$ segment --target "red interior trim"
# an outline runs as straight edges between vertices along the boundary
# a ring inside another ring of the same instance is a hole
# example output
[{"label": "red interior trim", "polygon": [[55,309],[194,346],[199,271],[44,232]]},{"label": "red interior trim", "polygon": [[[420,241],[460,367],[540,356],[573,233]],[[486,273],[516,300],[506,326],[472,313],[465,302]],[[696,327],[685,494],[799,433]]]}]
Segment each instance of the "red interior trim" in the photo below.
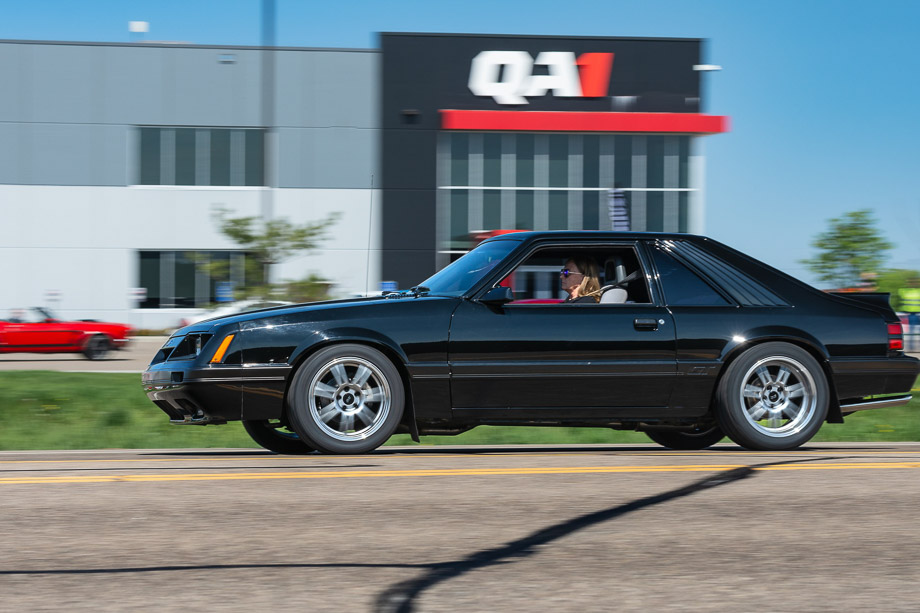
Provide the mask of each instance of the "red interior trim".
[{"label": "red interior trim", "polygon": [[545,131],[625,132],[689,133],[706,134],[723,133],[729,130],[729,117],[688,113],[648,113],[600,112],[520,111],[497,111],[440,109],[442,128],[446,130],[480,130]]}]

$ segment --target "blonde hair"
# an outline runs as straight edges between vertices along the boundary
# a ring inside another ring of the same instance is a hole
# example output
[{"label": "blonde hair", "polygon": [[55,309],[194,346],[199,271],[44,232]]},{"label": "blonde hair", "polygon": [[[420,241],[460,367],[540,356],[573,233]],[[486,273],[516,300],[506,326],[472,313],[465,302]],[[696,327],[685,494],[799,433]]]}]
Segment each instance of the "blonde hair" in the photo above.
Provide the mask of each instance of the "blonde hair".
[{"label": "blonde hair", "polygon": [[594,298],[595,302],[599,302],[600,296],[599,267],[593,258],[578,256],[569,259],[583,275],[583,278],[577,289],[578,296],[590,296]]}]

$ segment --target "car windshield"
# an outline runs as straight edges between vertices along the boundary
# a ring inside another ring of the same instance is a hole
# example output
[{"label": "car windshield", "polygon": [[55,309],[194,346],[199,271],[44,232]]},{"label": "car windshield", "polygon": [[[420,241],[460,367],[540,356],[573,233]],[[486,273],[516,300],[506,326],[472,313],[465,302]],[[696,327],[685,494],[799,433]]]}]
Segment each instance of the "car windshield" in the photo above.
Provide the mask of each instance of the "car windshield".
[{"label": "car windshield", "polygon": [[515,248],[521,243],[517,240],[496,240],[483,243],[420,284],[427,291],[433,294],[453,296],[460,296],[464,294],[487,274]]}]

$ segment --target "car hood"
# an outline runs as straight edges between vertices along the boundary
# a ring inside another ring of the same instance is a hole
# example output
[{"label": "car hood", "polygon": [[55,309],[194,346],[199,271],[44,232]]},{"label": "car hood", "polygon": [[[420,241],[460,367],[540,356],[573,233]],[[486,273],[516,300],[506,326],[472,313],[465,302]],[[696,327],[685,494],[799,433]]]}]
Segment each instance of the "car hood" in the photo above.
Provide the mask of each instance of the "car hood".
[{"label": "car hood", "polygon": [[102,331],[115,333],[119,332],[124,333],[130,331],[132,327],[126,324],[89,320],[63,321],[48,322],[51,325],[61,326],[76,330],[85,331]]},{"label": "car hood", "polygon": [[403,294],[392,294],[387,296],[355,298],[315,302],[276,307],[243,313],[218,317],[191,324],[176,331],[176,335],[192,332],[204,332],[214,327],[276,318],[280,323],[320,319],[326,314],[338,318],[342,317],[344,311],[354,311],[355,316],[365,317],[382,310],[398,309],[400,304],[415,301],[430,301],[459,300],[459,298],[443,296]]}]

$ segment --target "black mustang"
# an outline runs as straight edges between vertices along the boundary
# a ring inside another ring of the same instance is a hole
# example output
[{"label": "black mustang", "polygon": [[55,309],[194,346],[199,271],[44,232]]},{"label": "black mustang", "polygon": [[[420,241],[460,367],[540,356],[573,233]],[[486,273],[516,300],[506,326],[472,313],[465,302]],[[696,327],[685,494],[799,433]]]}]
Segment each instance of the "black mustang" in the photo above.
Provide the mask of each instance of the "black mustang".
[{"label": "black mustang", "polygon": [[[826,294],[709,238],[680,234],[576,232],[524,232],[492,237],[415,288],[374,297],[282,307],[199,322],[177,331],[157,353],[142,378],[148,397],[179,424],[218,424],[240,419],[255,442],[278,453],[361,453],[376,449],[394,433],[456,434],[480,425],[590,426],[645,431],[654,442],[676,449],[702,449],[727,436],[743,447],[765,450],[791,449],[806,443],[826,421],[839,423],[853,411],[905,404],[920,370],[920,361],[904,355],[902,329],[884,294]],[[573,259],[596,262],[600,275],[599,301],[560,301],[560,267]]]}]

